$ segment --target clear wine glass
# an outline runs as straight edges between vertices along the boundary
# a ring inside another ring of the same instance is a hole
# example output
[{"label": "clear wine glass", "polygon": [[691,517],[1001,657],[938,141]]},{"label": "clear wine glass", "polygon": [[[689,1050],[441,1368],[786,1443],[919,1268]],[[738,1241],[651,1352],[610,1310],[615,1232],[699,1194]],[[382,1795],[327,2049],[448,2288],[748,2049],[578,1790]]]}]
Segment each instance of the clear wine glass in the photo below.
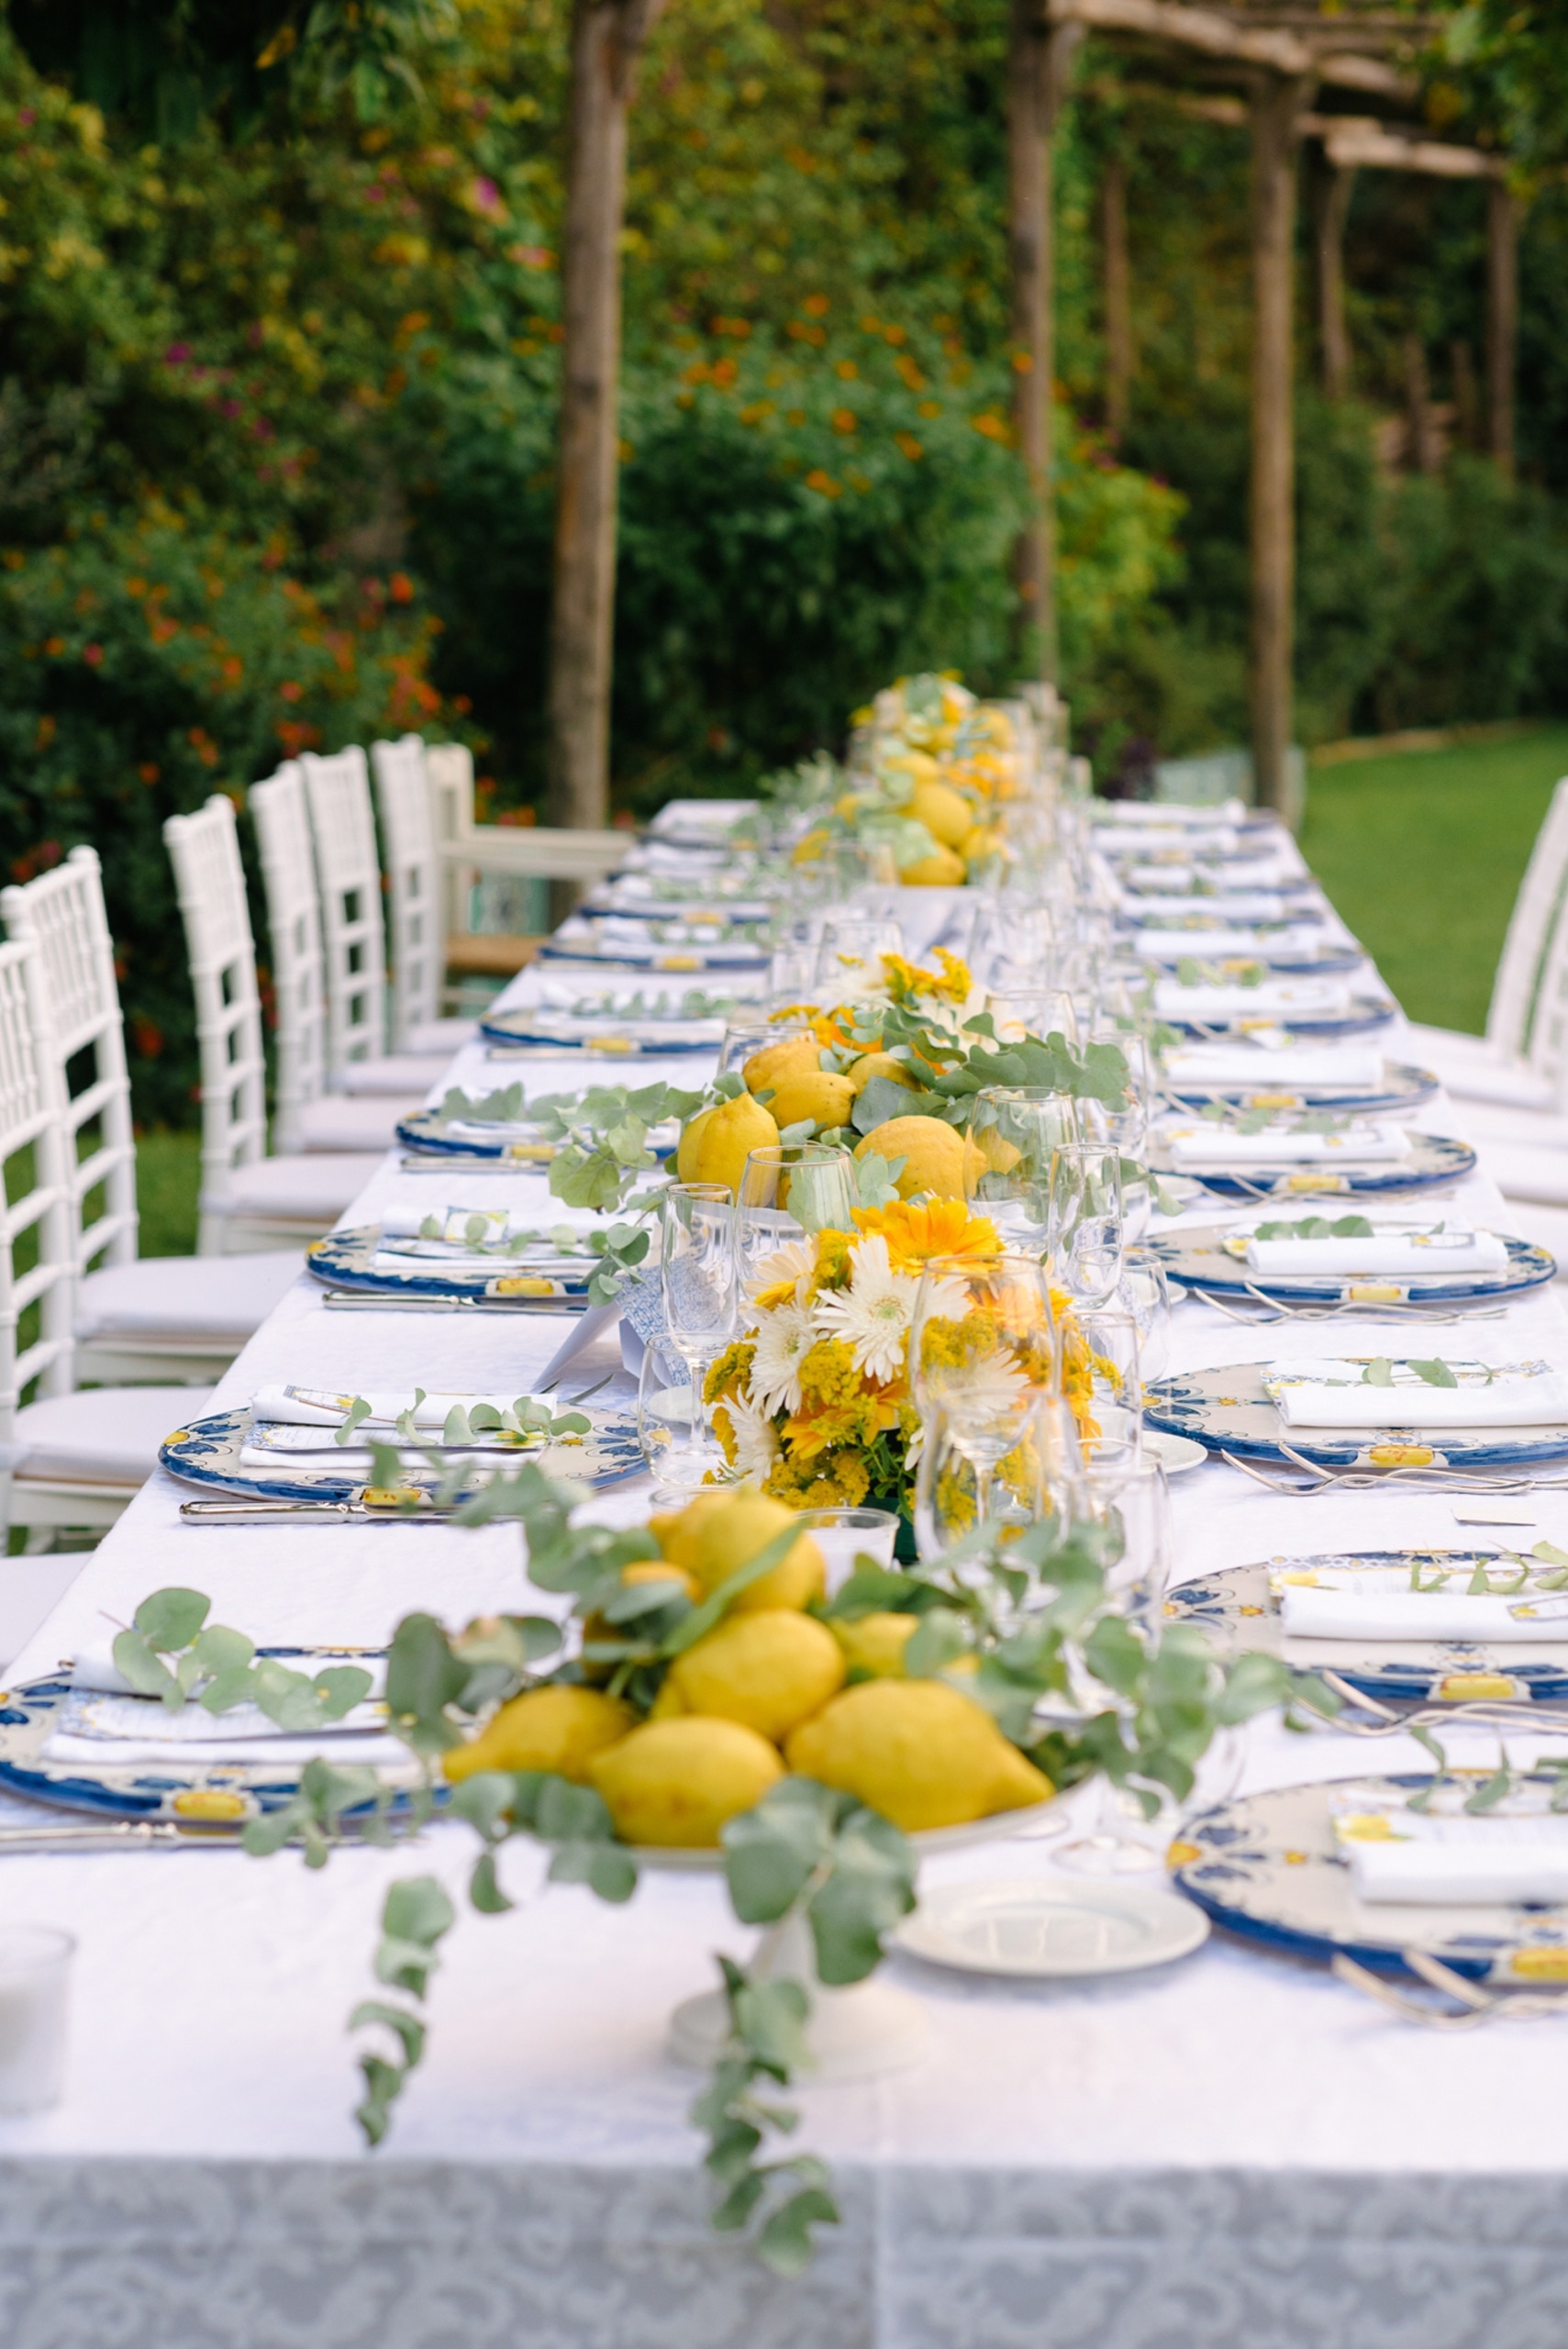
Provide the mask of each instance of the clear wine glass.
[{"label": "clear wine glass", "polygon": [[855,914],[833,918],[825,922],[817,954],[816,987],[823,1002],[829,1006],[854,999],[857,990],[881,983],[883,956],[903,955],[905,949],[903,930],[897,920]]},{"label": "clear wine glass", "polygon": [[814,1258],[810,1241],[823,1230],[853,1230],[852,1213],[856,1199],[852,1162],[848,1153],[814,1141],[770,1145],[749,1153],[743,1168],[735,1208],[735,1252],[741,1301],[749,1304],[759,1290],[811,1268]]},{"label": "clear wine glass", "polygon": [[1164,1262],[1153,1248],[1141,1246],[1129,1246],[1124,1254],[1122,1278],[1115,1299],[1131,1312],[1138,1327],[1140,1367],[1145,1384],[1162,1376],[1168,1367],[1172,1299]]},{"label": "clear wine glass", "polygon": [[719,1052],[717,1074],[740,1073],[751,1057],[773,1044],[814,1035],[811,1021],[805,1019],[772,1019],[760,1010],[733,1016],[728,1020]]},{"label": "clear wine glass", "polygon": [[1098,1305],[1109,1298],[1119,1281],[1126,1239],[1120,1153],[1116,1145],[1095,1141],[1061,1142],[1053,1152],[1049,1199],[1048,1241],[1054,1276],[1084,1304]]},{"label": "clear wine glass", "polygon": [[1076,1011],[1071,993],[1060,986],[1043,985],[1005,964],[992,979],[989,1006],[999,1041],[1017,1041],[1029,1036],[1045,1041],[1057,1033],[1069,1044],[1076,1045],[1079,1032]]},{"label": "clear wine glass", "polygon": [[990,1517],[997,1467],[1019,1442],[1032,1408],[1058,1379],[1056,1332],[1043,1268],[1031,1255],[1004,1252],[990,1258],[939,1257],[926,1264],[915,1299],[908,1342],[910,1394],[923,1415],[942,1411],[954,1447],[974,1472],[974,1510],[979,1520]]},{"label": "clear wine glass", "polygon": [[1094,1427],[1082,1437],[1085,1460],[1098,1450],[1137,1453],[1141,1450],[1142,1386],[1139,1322],[1123,1305],[1093,1308],[1075,1305],[1063,1334],[1064,1365],[1084,1399],[1086,1416]]},{"label": "clear wine glass", "polygon": [[1077,1105],[1073,1096],[1046,1087],[985,1087],[974,1097],[968,1133],[973,1148],[965,1153],[965,1193],[971,1207],[994,1223],[1006,1249],[1041,1257],[1049,1242],[1051,1170],[1055,1153],[1062,1143],[1080,1140]]},{"label": "clear wine glass", "polygon": [[[735,1209],[727,1186],[707,1184],[674,1185],[663,1193],[661,1278],[666,1333],[671,1345],[686,1366],[689,1382],[689,1442],[692,1454],[707,1453],[706,1467],[728,1475],[721,1450],[711,1437],[703,1392],[706,1372],[738,1332],[736,1251],[734,1241]],[[704,1480],[682,1474],[681,1482]]]}]

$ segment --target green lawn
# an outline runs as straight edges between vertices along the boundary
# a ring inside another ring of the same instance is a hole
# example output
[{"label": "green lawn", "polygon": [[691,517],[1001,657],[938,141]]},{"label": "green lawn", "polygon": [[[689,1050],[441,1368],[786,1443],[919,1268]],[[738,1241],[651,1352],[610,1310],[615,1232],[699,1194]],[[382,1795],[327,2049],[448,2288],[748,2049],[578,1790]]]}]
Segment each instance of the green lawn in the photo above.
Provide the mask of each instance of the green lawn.
[{"label": "green lawn", "polygon": [[1341,916],[1371,952],[1410,1018],[1476,1033],[1484,1030],[1492,982],[1515,895],[1555,781],[1568,770],[1568,727],[1554,725],[1505,742],[1350,762],[1311,774],[1302,850]]},{"label": "green lawn", "polygon": [[137,1142],[139,1252],[143,1257],[195,1253],[196,1238],[200,1138],[195,1131],[142,1133]]}]

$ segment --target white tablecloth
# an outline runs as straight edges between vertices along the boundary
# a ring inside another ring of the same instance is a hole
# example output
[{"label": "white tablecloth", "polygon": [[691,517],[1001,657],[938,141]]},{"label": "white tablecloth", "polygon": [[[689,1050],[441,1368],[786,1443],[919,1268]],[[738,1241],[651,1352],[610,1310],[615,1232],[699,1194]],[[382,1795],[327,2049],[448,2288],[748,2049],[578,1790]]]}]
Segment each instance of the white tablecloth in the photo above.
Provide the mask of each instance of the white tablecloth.
[{"label": "white tablecloth", "polygon": [[[1535,2349],[1568,2338],[1568,2033],[1551,2022],[1445,2038],[1405,2027],[1320,1972],[1216,1939],[1179,1967],[1093,1985],[985,1982],[895,1958],[891,1973],[928,2003],[933,2051],[917,2069],[871,2084],[805,2088],[800,2141],[830,2159],[845,2216],[804,2280],[779,2283],[709,2232],[688,2106],[697,2083],[663,2053],[672,2006],[712,1980],[712,1952],[748,1946],[712,1879],[650,1876],[626,1911],[540,1881],[528,1846],[504,1854],[513,1914],[462,1917],[433,1988],[431,2049],[379,2154],[360,2150],[346,2014],[365,1995],[384,1887],[417,1867],[461,1889],[473,1849],[463,1831],[439,1828],[413,1853],[339,1852],[324,1873],[217,1852],[6,1858],[5,1913],[68,1926],[81,1939],[67,2098],[48,2115],[0,2121],[0,2340],[7,2349]],[[140,1496],[12,1670],[17,1682],[48,1668],[161,1583],[192,1583],[258,1640],[377,1642],[414,1606],[456,1620],[523,1599],[517,1528],[187,1529],[177,1521],[181,1488],[160,1475]],[[225,1380],[220,1401],[302,1371],[319,1383],[526,1387],[560,1341],[559,1322],[329,1314],[304,1278]],[[1288,1502],[1212,1464],[1173,1484],[1181,1575],[1293,1551],[1468,1541],[1444,1498],[1396,1491]],[[1325,1352],[1343,1336],[1327,1329],[1241,1330],[1189,1304],[1173,1319],[1173,1367]],[[1249,1733],[1249,1784],[1362,1771],[1368,1749],[1262,1722]],[[1542,1292],[1463,1335],[1482,1358],[1568,1350],[1557,1297]],[[389,1163],[347,1220],[410,1188],[493,1205],[528,1178],[407,1178]],[[929,1880],[1051,1869],[1050,1843],[1020,1838],[933,1865]],[[1490,1185],[1462,1185],[1456,1210],[1513,1228]],[[1542,1494],[1535,1532],[1568,1546],[1568,1495]],[[530,1093],[577,1081],[580,1063],[517,1063]],[[1369,1321],[1365,1344],[1403,1351],[1409,1331]],[[455,1072],[471,1088],[498,1074],[472,1050]],[[1417,1749],[1376,1748],[1378,1767],[1420,1766]],[[1453,1739],[1454,1758],[1490,1759],[1492,1745]],[[1417,1127],[1452,1131],[1458,1120],[1434,1106]],[[597,1506],[636,1515],[636,1486]]]}]

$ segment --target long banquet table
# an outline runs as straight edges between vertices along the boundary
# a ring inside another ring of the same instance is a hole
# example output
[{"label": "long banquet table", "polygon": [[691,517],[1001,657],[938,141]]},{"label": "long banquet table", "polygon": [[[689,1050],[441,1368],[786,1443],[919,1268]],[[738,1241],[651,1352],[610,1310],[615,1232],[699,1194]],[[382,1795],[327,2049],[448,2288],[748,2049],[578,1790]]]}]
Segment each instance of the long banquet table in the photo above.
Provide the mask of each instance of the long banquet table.
[{"label": "long banquet table", "polygon": [[[460,1898],[473,1848],[465,1830],[437,1827],[414,1853],[343,1849],[317,1875],[293,1852],[261,1864],[231,1850],[6,1857],[5,1913],[65,1926],[80,1939],[67,2094],[52,2112],[0,2121],[0,2341],[9,2349],[1550,2349],[1568,2336],[1568,2037],[1552,2022],[1449,2035],[1412,2029],[1316,1969],[1215,1937],[1188,1962],[1122,1979],[1032,1986],[950,1974],[895,1956],[892,1974],[927,2004],[934,2043],[920,2066],[872,2083],[804,2087],[800,2141],[831,2161],[844,2215],[805,2278],[781,2282],[708,2231],[689,2076],[664,2054],[671,2008],[712,1979],[713,1952],[748,1946],[713,1878],[647,1876],[627,1910],[543,1882],[530,1847],[508,1846],[502,1875],[518,1905],[503,1918],[462,1917],[431,1992],[431,2045],[380,2153],[361,2147],[347,2014],[367,1994],[381,1898],[393,1876],[432,1871]],[[193,1584],[258,1642],[378,1643],[417,1606],[456,1621],[524,1598],[521,1531],[397,1526],[196,1530],[179,1523],[180,1486],[152,1479],[11,1669],[17,1683],[51,1667],[163,1583]],[[566,1330],[556,1319],[329,1312],[304,1276],[224,1380],[218,1403],[242,1402],[261,1381],[525,1389]],[[1173,1483],[1179,1579],[1270,1554],[1464,1541],[1447,1498],[1398,1490],[1290,1501],[1213,1462]],[[1364,1772],[1368,1749],[1332,1731],[1296,1736],[1266,1720],[1248,1731],[1247,1787]],[[1173,1317],[1173,1369],[1328,1349],[1311,1325],[1255,1335],[1190,1302]],[[1561,1293],[1540,1290],[1465,1335],[1466,1350],[1498,1362],[1526,1346],[1568,1361]],[[931,1863],[925,1881],[1051,1871],[1051,1844],[1027,1836]],[[544,1195],[538,1176],[418,1178],[419,1195],[481,1206]],[[411,1186],[391,1157],[345,1220],[362,1223]],[[1461,1210],[1513,1228],[1484,1170],[1461,1186]],[[1568,1493],[1540,1493],[1535,1533],[1568,1546]],[[581,1063],[519,1063],[530,1093],[582,1082]],[[1420,1751],[1404,1739],[1376,1748],[1376,1768],[1421,1767]],[[620,1520],[646,1505],[640,1480],[595,1504]],[[1368,1321],[1354,1342],[1406,1351],[1408,1331]],[[471,1046],[452,1074],[483,1090],[497,1074]],[[1495,1740],[1451,1736],[1454,1759],[1492,1760]],[[1417,1119],[1431,1131],[1463,1130],[1440,1102]]]}]

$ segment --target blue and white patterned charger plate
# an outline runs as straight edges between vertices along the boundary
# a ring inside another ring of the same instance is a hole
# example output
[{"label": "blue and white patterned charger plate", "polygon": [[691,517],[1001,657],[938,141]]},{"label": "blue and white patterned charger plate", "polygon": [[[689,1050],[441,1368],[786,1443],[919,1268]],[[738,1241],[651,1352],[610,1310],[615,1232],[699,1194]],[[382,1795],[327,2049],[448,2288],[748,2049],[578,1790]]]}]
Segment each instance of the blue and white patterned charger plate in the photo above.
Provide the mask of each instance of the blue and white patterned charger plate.
[{"label": "blue and white patterned charger plate", "polygon": [[[1233,1798],[1187,1823],[1167,1854],[1175,1885],[1203,1908],[1217,1925],[1255,1944],[1282,1954],[1326,1962],[1340,1952],[1383,1976],[1407,1976],[1400,1952],[1413,1949],[1433,1956],[1468,1978],[1511,1983],[1568,1980],[1568,1906],[1365,1904],[1356,1898],[1350,1867],[1332,1832],[1329,1784],[1314,1784]],[[1428,1783],[1428,1773],[1351,1781],[1397,1798]]]},{"label": "blue and white patterned charger plate", "polygon": [[[1264,932],[1257,945],[1247,949],[1235,958],[1264,964],[1272,972],[1285,975],[1332,975],[1361,967],[1366,961],[1365,950],[1357,943],[1328,945],[1316,952],[1303,948],[1271,947]],[[1168,971],[1184,959],[1204,960],[1205,931],[1195,929],[1184,945],[1153,952],[1136,929],[1124,932],[1123,941],[1131,953],[1146,963]],[[1164,931],[1169,924],[1151,924],[1149,929]]]},{"label": "blue and white patterned charger plate", "polygon": [[[507,1162],[522,1165],[544,1165],[555,1159],[561,1145],[544,1140],[539,1129],[521,1122],[514,1126],[495,1126],[493,1139],[473,1130],[472,1121],[459,1120],[471,1128],[467,1132],[454,1134],[439,1110],[423,1110],[401,1119],[396,1128],[397,1138],[410,1152],[460,1161]],[[662,1160],[671,1157],[678,1145],[678,1130],[671,1123],[650,1130],[646,1145]]]},{"label": "blue and white patterned charger plate", "polygon": [[600,941],[595,938],[562,940],[558,937],[541,943],[536,959],[539,963],[559,962],[674,974],[728,969],[742,970],[765,968],[770,959],[769,951],[748,941],[640,945]]},{"label": "blue and white patterned charger plate", "polygon": [[[1309,1011],[1291,1012],[1288,1024],[1292,1033],[1305,1039],[1324,1038],[1370,1031],[1389,1023],[1396,1015],[1396,1006],[1390,997],[1360,993],[1352,995],[1350,1010],[1334,1014],[1315,1014]],[[1266,1025],[1272,1030],[1279,1024],[1277,1018],[1263,1019],[1241,1011],[1225,1018],[1200,1021],[1162,1013],[1169,1025],[1192,1037],[1243,1037],[1253,1025]]]},{"label": "blue and white patterned charger plate", "polygon": [[517,1260],[497,1259],[495,1273],[443,1271],[439,1259],[410,1258],[407,1272],[375,1265],[384,1245],[379,1226],[336,1230],[306,1246],[306,1269],[326,1286],[386,1296],[512,1302],[519,1309],[567,1314],[585,1310],[594,1260],[584,1258],[581,1275],[568,1278],[532,1273]]},{"label": "blue and white patterned charger plate", "polygon": [[1248,1200],[1336,1196],[1392,1197],[1449,1184],[1473,1172],[1476,1163],[1475,1150],[1457,1138],[1411,1134],[1408,1152],[1397,1161],[1361,1165],[1305,1164],[1297,1167],[1257,1167],[1245,1173],[1173,1168],[1157,1135],[1151,1137],[1150,1163],[1156,1174],[1177,1174],[1217,1197]]},{"label": "blue and white patterned charger plate", "polygon": [[1201,1628],[1222,1656],[1256,1650],[1311,1669],[1329,1668],[1359,1690],[1385,1702],[1413,1701],[1448,1703],[1561,1699],[1568,1696],[1568,1642],[1497,1645],[1469,1642],[1369,1641],[1363,1648],[1347,1641],[1293,1640],[1287,1648],[1270,1576],[1331,1569],[1338,1575],[1446,1566],[1468,1576],[1481,1558],[1496,1562],[1496,1550],[1405,1550],[1356,1553],[1325,1553],[1258,1562],[1222,1570],[1169,1590],[1164,1605],[1165,1618]]},{"label": "blue and white patterned charger plate", "polygon": [[1551,1281],[1556,1270],[1555,1260],[1545,1248],[1501,1234],[1509,1259],[1506,1271],[1465,1276],[1282,1276],[1251,1272],[1225,1248],[1227,1230],[1221,1227],[1195,1227],[1162,1238],[1152,1234],[1146,1244],[1161,1257],[1167,1274],[1202,1299],[1205,1293],[1235,1297],[1259,1297],[1287,1303],[1338,1302],[1391,1303],[1412,1299],[1426,1301],[1478,1301],[1519,1293]]},{"label": "blue and white patterned charger plate", "polygon": [[[298,1791],[302,1764],[261,1758],[262,1739],[255,1761],[114,1762],[112,1744],[106,1741],[104,1762],[46,1759],[41,1751],[76,1692],[68,1679],[57,1675],[0,1692],[0,1787],[35,1801],[110,1818],[168,1821],[194,1832],[205,1830],[227,1841],[250,1819],[285,1807]],[[392,1745],[386,1763],[376,1765],[384,1781],[395,1788],[393,1809],[403,1809],[420,1775],[417,1764],[401,1746]],[[325,1730],[320,1740],[321,1757],[331,1761],[334,1733]],[[364,1651],[342,1651],[342,1660],[358,1662]],[[264,1652],[286,1658],[301,1652],[275,1648]],[[213,1736],[222,1736],[220,1720],[214,1718]]]},{"label": "blue and white patterned charger plate", "polygon": [[[172,1433],[160,1447],[160,1464],[184,1481],[254,1500],[357,1502],[366,1486],[363,1464],[338,1468],[325,1464],[291,1468],[288,1454],[280,1453],[276,1467],[244,1464],[239,1457],[251,1428],[251,1408],[248,1406],[195,1419]],[[474,1459],[476,1482],[528,1458],[550,1475],[593,1486],[608,1486],[642,1470],[644,1464],[633,1414],[623,1407],[597,1408],[590,1404],[576,1408],[592,1422],[587,1435],[561,1437],[537,1445],[486,1449]],[[432,1489],[440,1479],[425,1461],[408,1454],[404,1479],[409,1488]],[[352,1461],[355,1448],[346,1447],[346,1457]]]},{"label": "blue and white patterned charger plate", "polygon": [[1568,1423],[1518,1428],[1447,1429],[1424,1432],[1399,1425],[1393,1404],[1386,1427],[1339,1432],[1318,1429],[1285,1430],[1280,1410],[1262,1387],[1263,1363],[1250,1362],[1162,1377],[1144,1386],[1145,1419],[1155,1429],[1193,1438],[1212,1451],[1290,1466],[1281,1440],[1307,1460],[1324,1467],[1384,1469],[1451,1465],[1463,1468],[1514,1467],[1568,1453]]},{"label": "blue and white patterned charger plate", "polygon": [[1382,1089],[1339,1089],[1319,1086],[1272,1087],[1267,1083],[1266,1056],[1260,1052],[1259,1085],[1204,1085],[1166,1081],[1169,1098],[1182,1107],[1200,1110],[1212,1102],[1221,1102],[1239,1110],[1265,1108],[1275,1110],[1323,1110],[1355,1112],[1407,1109],[1434,1097],[1440,1088],[1436,1074],[1410,1064],[1387,1063]]},{"label": "blue and white patterned charger plate", "polygon": [[688,1021],[617,1020],[614,1014],[593,1019],[520,1009],[489,1015],[481,1022],[481,1035],[491,1042],[542,1047],[563,1055],[579,1053],[595,1058],[626,1059],[678,1054],[717,1053],[723,1041],[725,1022],[717,1019]]}]

